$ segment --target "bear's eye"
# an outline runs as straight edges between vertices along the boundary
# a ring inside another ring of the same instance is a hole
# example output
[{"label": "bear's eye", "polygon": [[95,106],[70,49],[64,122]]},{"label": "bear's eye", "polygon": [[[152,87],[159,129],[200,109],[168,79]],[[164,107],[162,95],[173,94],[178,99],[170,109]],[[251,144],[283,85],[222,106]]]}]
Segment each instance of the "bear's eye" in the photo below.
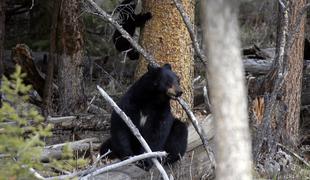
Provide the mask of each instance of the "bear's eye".
[{"label": "bear's eye", "polygon": [[170,82],[166,82],[166,87],[171,87],[172,85],[172,83]]}]

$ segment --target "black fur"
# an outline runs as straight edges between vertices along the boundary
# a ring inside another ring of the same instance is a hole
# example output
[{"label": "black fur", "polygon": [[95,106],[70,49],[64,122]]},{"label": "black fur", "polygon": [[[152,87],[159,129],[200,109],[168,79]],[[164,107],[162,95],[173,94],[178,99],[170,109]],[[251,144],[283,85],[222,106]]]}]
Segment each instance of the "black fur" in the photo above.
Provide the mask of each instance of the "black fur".
[{"label": "black fur", "polygon": [[[133,84],[121,99],[119,103],[120,108],[129,116],[153,151],[165,151],[169,154],[164,163],[172,163],[180,159],[180,157],[184,155],[187,144],[187,125],[174,118],[171,112],[170,103],[170,99],[176,97],[180,96],[182,92],[179,86],[179,79],[171,69],[170,65],[167,64],[158,68],[148,67],[148,72],[143,75],[137,82]],[[140,154],[145,152],[140,144],[120,117],[113,111],[111,118],[111,138],[102,144],[100,152],[102,156],[109,148],[119,159],[125,159],[132,156]],[[152,167],[152,161],[149,159],[138,163],[143,169],[147,170]],[[146,116],[147,118],[145,124],[141,124],[141,116]]]},{"label": "black fur", "polygon": [[[124,0],[121,4],[116,10],[118,12],[121,19],[120,25],[132,36],[134,34],[136,27],[140,27],[144,25],[152,16],[150,12],[148,12],[144,14],[135,14],[134,11],[136,7],[136,3],[132,0]],[[121,52],[124,51],[131,49],[133,49],[127,52],[127,56],[132,60],[135,60],[139,58],[139,54],[131,45],[128,41],[128,40],[124,38],[118,30],[115,30],[114,34],[113,35],[113,42],[117,50]]]}]

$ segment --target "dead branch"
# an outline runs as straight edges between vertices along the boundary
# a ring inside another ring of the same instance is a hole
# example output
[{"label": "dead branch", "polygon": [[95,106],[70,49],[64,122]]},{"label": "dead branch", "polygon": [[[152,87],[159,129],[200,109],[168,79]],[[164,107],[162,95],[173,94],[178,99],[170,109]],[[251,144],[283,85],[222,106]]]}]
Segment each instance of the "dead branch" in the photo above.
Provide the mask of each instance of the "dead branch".
[{"label": "dead branch", "polygon": [[74,178],[74,177],[86,175],[87,176],[82,177],[81,180],[85,180],[89,179],[94,176],[100,174],[117,168],[122,167],[137,161],[148,158],[163,157],[167,155],[167,153],[165,152],[149,152],[151,153],[146,153],[132,157],[123,161],[118,162],[114,164],[106,166],[106,165],[102,167],[103,166],[96,168],[92,168],[85,170],[72,173],[71,174],[58,176],[46,178],[46,180],[58,180]]},{"label": "dead branch", "polygon": [[46,120],[48,123],[53,123],[51,124],[66,122],[71,123],[72,121],[77,119],[79,117],[75,116],[70,116],[58,117],[54,117],[48,116]]},{"label": "dead branch", "polygon": [[96,169],[94,169],[94,171],[90,173],[86,176],[80,179],[82,180],[86,180],[92,177],[93,176],[109,171],[126,165],[136,162],[140,160],[148,158],[163,157],[167,155],[167,153],[165,152],[148,152],[150,153],[146,153],[135,156],[125,160],[111,165]]},{"label": "dead branch", "polygon": [[[148,153],[152,152],[152,151],[147,143],[140,133],[139,131],[132,122],[130,118],[123,112],[113,100],[99,85],[97,85],[97,89],[98,89],[100,93],[103,97],[112,107],[117,114],[123,119],[126,124],[130,129],[133,134],[138,140],[146,151]],[[166,180],[169,180],[169,178],[166,172],[162,166],[156,158],[152,158],[152,160],[155,165],[161,173],[163,178]]]},{"label": "dead branch", "polygon": [[203,52],[201,50],[199,46],[198,39],[197,41],[197,36],[195,34],[194,27],[192,23],[191,22],[190,18],[187,14],[184,9],[184,7],[181,1],[179,0],[173,0],[185,24],[188,31],[193,44],[193,46],[199,58],[203,63],[206,67],[207,63],[207,59]]},{"label": "dead branch", "polygon": [[199,123],[194,115],[192,111],[188,111],[189,107],[188,106],[183,99],[179,98],[176,99],[186,112],[188,116],[190,118],[195,129],[199,135],[201,140],[202,140],[203,145],[207,153],[209,159],[211,163],[213,168],[215,168],[216,164],[213,152],[208,143],[207,137],[205,132],[204,130]]},{"label": "dead branch", "polygon": [[45,178],[34,169],[33,168],[29,168],[30,173],[34,175],[36,178],[41,180],[45,180]]}]

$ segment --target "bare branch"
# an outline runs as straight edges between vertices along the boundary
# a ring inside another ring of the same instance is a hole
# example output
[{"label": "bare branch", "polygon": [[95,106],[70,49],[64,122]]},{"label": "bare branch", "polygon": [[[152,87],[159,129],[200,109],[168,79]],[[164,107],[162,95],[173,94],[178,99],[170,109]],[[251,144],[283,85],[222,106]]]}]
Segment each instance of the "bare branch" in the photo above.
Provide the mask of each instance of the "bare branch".
[{"label": "bare branch", "polygon": [[[131,131],[141,144],[142,146],[146,151],[148,153],[152,152],[152,151],[149,146],[136,127],[132,122],[130,118],[123,112],[113,100],[101,87],[97,85],[97,89],[98,89],[100,93],[107,102],[111,105],[114,110],[124,121]],[[156,158],[152,158],[152,160],[155,165],[161,173],[163,178],[166,180],[169,180],[169,178],[167,174],[162,166]]]},{"label": "bare branch", "polygon": [[192,25],[190,18],[187,14],[184,9],[184,7],[181,1],[179,0],[173,0],[185,24],[191,38],[193,45],[194,48],[199,58],[203,63],[205,65],[207,64],[207,60],[205,55],[201,51],[199,47],[199,42],[198,44],[197,36],[195,35],[193,23]]},{"label": "bare branch", "polygon": [[192,111],[190,111],[188,106],[184,100],[180,98],[177,98],[177,100],[184,110],[185,110],[193,125],[193,126],[199,135],[201,140],[202,140],[203,145],[207,153],[209,159],[211,163],[213,168],[215,168],[216,164],[214,157],[214,155],[208,143],[207,136],[203,129],[197,120]]},{"label": "bare branch", "polygon": [[30,8],[28,9],[32,10],[34,6],[35,2],[35,0],[32,0],[32,3]]},{"label": "bare branch", "polygon": [[285,9],[286,7],[286,6],[283,2],[282,0],[277,1],[279,2],[281,8]]},{"label": "bare branch", "polygon": [[146,153],[135,156],[120,162],[107,166],[97,169],[92,172],[86,176],[81,178],[81,180],[86,180],[92,177],[93,176],[104,173],[105,172],[121,167],[135,162],[141,160],[148,158],[163,157],[167,155],[167,153],[165,152],[148,152],[150,153]]},{"label": "bare branch", "polygon": [[44,180],[46,179],[41,175],[34,169],[33,168],[29,168],[30,173],[34,175],[37,179]]}]

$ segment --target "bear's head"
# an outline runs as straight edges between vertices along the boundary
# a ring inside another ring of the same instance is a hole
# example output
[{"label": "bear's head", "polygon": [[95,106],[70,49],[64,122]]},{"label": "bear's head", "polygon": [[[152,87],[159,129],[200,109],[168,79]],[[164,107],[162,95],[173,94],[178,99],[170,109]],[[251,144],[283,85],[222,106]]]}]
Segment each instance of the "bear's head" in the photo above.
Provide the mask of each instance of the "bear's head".
[{"label": "bear's head", "polygon": [[161,94],[163,94],[170,98],[175,99],[180,96],[181,96],[183,92],[182,91],[180,87],[180,78],[173,72],[170,64],[165,64],[161,67],[153,67],[150,65],[148,65],[148,73],[152,74],[153,80],[153,86],[154,90]]}]

